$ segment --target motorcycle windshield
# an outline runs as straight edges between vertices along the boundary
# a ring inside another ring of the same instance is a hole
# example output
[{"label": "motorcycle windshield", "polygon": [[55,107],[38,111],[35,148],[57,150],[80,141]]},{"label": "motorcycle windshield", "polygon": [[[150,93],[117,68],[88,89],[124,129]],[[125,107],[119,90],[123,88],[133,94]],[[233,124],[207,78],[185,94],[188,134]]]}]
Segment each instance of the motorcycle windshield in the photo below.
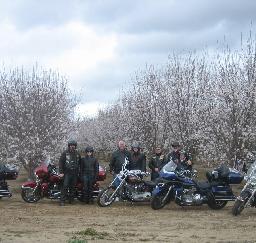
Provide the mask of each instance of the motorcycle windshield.
[{"label": "motorcycle windshield", "polygon": [[245,175],[245,180],[250,180],[256,183],[256,160],[250,167],[247,172],[246,177]]},{"label": "motorcycle windshield", "polygon": [[172,160],[170,161],[162,168],[162,172],[166,173],[170,172],[174,172],[177,167],[177,163],[176,165]]}]

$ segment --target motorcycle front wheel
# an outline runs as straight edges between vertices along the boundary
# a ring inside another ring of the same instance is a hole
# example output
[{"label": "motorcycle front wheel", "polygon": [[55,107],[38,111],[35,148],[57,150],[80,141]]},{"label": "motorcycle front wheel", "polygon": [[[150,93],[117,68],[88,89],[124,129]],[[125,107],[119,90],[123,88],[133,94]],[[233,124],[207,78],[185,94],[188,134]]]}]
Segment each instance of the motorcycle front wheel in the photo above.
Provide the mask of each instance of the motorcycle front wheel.
[{"label": "motorcycle front wheel", "polygon": [[241,193],[241,196],[239,196],[243,199],[242,200],[238,199],[237,198],[232,209],[232,214],[235,216],[239,215],[243,210],[250,196],[251,195],[247,192],[248,193]]},{"label": "motorcycle front wheel", "polygon": [[105,189],[101,190],[97,198],[97,204],[102,207],[105,207],[111,205],[115,200],[117,195],[116,194],[116,190],[114,188],[110,187],[109,187]]},{"label": "motorcycle front wheel", "polygon": [[154,195],[151,200],[151,208],[155,210],[161,209],[162,208],[167,204],[167,200],[165,198],[166,195]]},{"label": "motorcycle front wheel", "polygon": [[40,199],[41,198],[39,193],[36,189],[35,192],[33,188],[22,188],[21,195],[22,198],[25,202],[30,203],[34,203],[40,200]]}]

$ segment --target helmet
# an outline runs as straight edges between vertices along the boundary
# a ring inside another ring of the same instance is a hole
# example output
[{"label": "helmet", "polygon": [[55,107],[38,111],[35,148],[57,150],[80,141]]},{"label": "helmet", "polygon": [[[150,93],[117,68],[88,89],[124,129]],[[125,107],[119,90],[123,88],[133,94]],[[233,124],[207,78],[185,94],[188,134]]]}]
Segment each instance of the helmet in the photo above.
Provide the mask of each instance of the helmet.
[{"label": "helmet", "polygon": [[140,144],[136,142],[134,142],[131,147],[133,150],[135,148],[140,149]]},{"label": "helmet", "polygon": [[89,146],[88,145],[85,149],[86,154],[88,152],[94,152],[94,151],[93,147]]},{"label": "helmet", "polygon": [[179,147],[180,146],[179,142],[176,141],[172,143],[172,147]]},{"label": "helmet", "polygon": [[73,146],[77,146],[77,141],[73,139],[69,139],[71,140],[68,140],[68,146],[75,145]]}]

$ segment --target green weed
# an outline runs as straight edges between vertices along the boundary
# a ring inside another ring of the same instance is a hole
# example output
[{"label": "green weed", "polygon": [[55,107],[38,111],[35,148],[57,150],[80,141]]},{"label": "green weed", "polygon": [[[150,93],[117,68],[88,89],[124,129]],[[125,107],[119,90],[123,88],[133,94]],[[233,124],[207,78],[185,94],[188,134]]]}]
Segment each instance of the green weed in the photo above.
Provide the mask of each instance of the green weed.
[{"label": "green weed", "polygon": [[74,240],[67,243],[84,243],[85,240],[89,240],[104,239],[110,235],[106,232],[99,232],[92,228],[88,228],[86,229],[81,231],[75,232],[74,231],[73,236],[71,240]]},{"label": "green weed", "polygon": [[70,243],[87,243],[87,241],[86,240],[76,239],[71,239],[67,242]]}]

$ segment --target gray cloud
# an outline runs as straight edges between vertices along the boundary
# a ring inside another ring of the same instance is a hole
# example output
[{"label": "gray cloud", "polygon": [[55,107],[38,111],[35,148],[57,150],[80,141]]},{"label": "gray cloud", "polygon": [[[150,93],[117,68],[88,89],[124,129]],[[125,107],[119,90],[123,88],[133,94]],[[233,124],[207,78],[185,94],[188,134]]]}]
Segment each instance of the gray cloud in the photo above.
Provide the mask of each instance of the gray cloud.
[{"label": "gray cloud", "polygon": [[[22,60],[26,59],[46,62],[50,58],[71,52],[76,46],[82,44],[79,40],[65,29],[67,24],[71,22],[79,22],[91,28],[99,37],[113,34],[117,41],[115,48],[115,59],[101,61],[94,67],[89,70],[81,71],[74,80],[71,76],[71,85],[73,89],[84,92],[83,102],[95,101],[106,102],[117,98],[122,88],[127,86],[136,70],[144,69],[146,64],[161,64],[166,62],[169,54],[189,50],[200,50],[206,47],[215,48],[224,38],[231,47],[239,46],[241,32],[245,37],[251,28],[255,33],[256,11],[256,1],[248,0],[167,0],[163,1],[149,0],[110,0],[106,1],[98,0],[36,0],[16,0],[8,1],[0,0],[0,24],[9,23],[13,25],[18,34],[6,38],[6,43],[0,43],[1,56],[22,56]],[[69,76],[69,69],[64,70]]]}]

